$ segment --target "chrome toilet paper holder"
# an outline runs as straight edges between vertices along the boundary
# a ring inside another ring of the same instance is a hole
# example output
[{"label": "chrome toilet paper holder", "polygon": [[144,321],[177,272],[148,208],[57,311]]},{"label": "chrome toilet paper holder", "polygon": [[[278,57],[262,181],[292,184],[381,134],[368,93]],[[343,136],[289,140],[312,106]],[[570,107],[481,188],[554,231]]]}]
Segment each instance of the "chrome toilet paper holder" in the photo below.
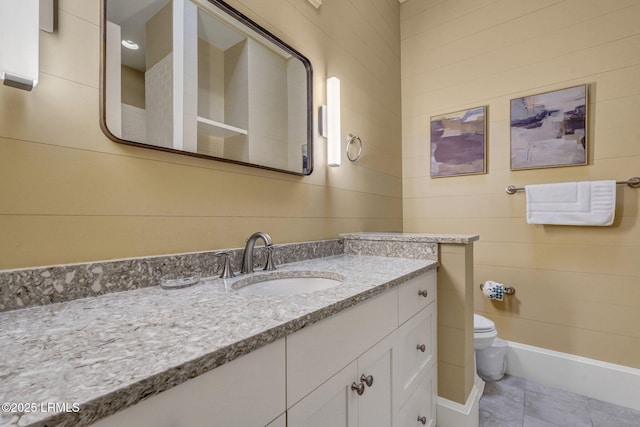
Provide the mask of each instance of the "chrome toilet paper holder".
[{"label": "chrome toilet paper holder", "polygon": [[[503,293],[507,295],[514,295],[516,292],[515,287],[505,286],[504,287]],[[481,283],[480,285],[480,289],[483,290],[484,288],[484,283]]]}]

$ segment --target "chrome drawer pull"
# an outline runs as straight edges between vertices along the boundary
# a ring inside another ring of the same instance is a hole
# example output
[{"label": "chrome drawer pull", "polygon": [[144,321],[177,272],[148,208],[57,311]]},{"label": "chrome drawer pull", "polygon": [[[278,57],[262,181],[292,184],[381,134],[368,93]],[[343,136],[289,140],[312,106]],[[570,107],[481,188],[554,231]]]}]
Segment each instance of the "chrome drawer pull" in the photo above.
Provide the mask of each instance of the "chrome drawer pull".
[{"label": "chrome drawer pull", "polygon": [[417,350],[419,350],[424,353],[426,351],[426,347],[425,344],[421,344],[423,345],[417,345]]},{"label": "chrome drawer pull", "polygon": [[428,296],[428,291],[426,290],[419,290],[418,293],[419,296],[426,297]]},{"label": "chrome drawer pull", "polygon": [[365,390],[365,385],[362,383],[358,383],[357,385],[354,381],[351,386],[351,390],[355,390],[359,396],[363,394]]},{"label": "chrome drawer pull", "polygon": [[371,375],[365,376],[363,373],[360,378],[361,381],[365,383],[368,387],[371,387],[373,383],[373,378]]},{"label": "chrome drawer pull", "polygon": [[419,415],[417,419],[417,420],[424,425],[426,424],[427,418],[424,416],[420,417]]}]

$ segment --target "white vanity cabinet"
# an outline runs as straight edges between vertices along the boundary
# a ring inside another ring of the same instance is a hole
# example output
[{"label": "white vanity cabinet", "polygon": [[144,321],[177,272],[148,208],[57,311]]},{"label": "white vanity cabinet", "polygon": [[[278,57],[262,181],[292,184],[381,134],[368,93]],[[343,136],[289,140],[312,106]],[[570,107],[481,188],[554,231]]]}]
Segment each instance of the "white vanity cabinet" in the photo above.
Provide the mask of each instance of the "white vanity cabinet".
[{"label": "white vanity cabinet", "polygon": [[394,412],[397,417],[393,426],[435,426],[437,387],[437,335],[436,272],[433,270],[408,282],[399,288],[399,318],[401,323],[397,331],[398,356],[395,363],[396,380],[394,386],[395,405]]},{"label": "white vanity cabinet", "polygon": [[167,427],[232,426],[256,426],[285,427],[285,342],[283,338],[170,389],[96,422],[93,427],[137,427],[144,426]]},{"label": "white vanity cabinet", "polygon": [[[436,274],[434,270],[417,277],[370,300],[309,327],[287,337],[287,379],[288,427],[331,426],[345,427],[361,426],[400,427],[412,425],[434,425],[437,390],[436,375]],[[372,379],[371,386],[364,384]]]}]

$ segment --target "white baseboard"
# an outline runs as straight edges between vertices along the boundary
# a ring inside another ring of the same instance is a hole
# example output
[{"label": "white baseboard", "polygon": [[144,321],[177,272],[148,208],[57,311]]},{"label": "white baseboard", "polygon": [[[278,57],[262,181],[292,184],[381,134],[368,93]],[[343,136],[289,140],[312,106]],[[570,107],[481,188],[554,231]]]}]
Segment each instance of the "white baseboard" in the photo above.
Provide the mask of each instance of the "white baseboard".
[{"label": "white baseboard", "polygon": [[640,369],[633,368],[527,345],[514,342],[509,342],[507,354],[507,373],[543,384],[633,409],[640,410],[640,400],[637,395],[640,388]]},{"label": "white baseboard", "polygon": [[463,405],[438,396],[437,400],[436,419],[436,425],[439,427],[479,427],[479,401],[484,389],[485,382],[476,375],[474,385],[465,404]]}]

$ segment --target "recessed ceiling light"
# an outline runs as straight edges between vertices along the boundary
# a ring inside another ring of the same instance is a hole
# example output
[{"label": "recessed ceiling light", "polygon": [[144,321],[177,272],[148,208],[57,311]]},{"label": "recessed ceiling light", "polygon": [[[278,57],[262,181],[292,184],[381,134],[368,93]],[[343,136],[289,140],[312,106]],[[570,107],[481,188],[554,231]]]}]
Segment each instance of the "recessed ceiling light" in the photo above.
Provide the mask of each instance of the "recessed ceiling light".
[{"label": "recessed ceiling light", "polygon": [[139,49],[139,45],[133,41],[131,40],[122,40],[121,44],[126,48],[132,50],[137,50]]}]

